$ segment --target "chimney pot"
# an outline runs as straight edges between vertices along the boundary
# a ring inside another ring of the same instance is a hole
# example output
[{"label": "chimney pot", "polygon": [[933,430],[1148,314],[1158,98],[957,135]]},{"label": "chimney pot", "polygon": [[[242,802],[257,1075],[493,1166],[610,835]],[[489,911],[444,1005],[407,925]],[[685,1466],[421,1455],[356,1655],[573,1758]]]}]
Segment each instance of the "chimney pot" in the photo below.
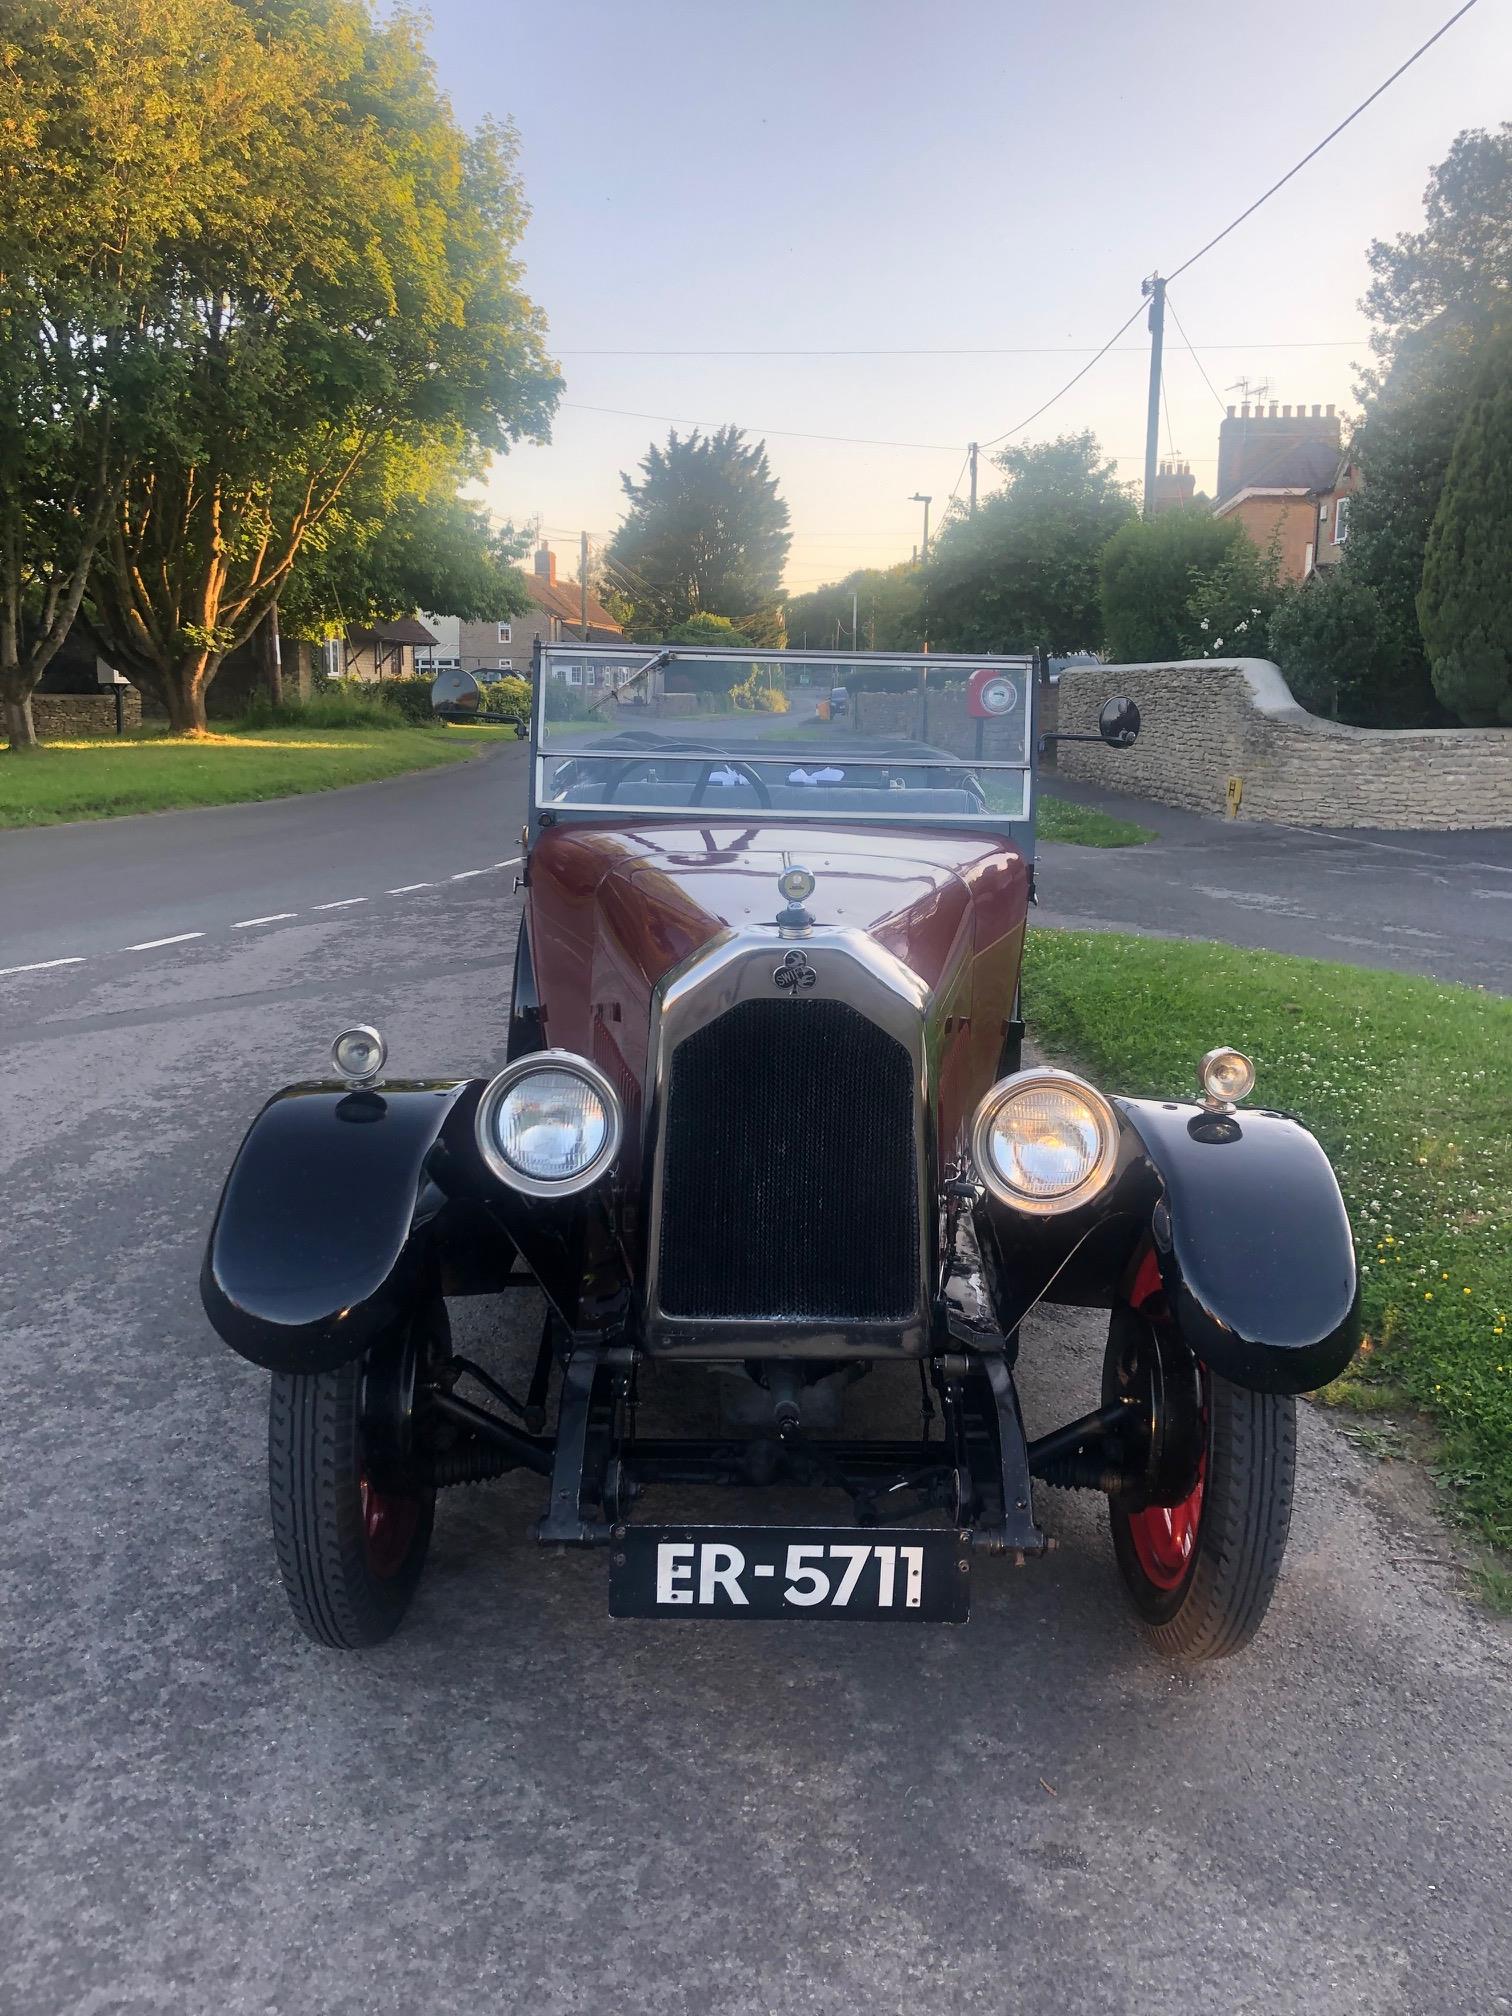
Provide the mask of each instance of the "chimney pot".
[{"label": "chimney pot", "polygon": [[1314,404],[1312,407],[1312,417],[1316,418],[1321,416],[1321,404]]},{"label": "chimney pot", "polygon": [[1227,418],[1232,419],[1236,416],[1236,407],[1232,404],[1227,407]]},{"label": "chimney pot", "polygon": [[1288,419],[1292,418],[1292,409],[1289,403],[1282,408],[1282,417]]},{"label": "chimney pot", "polygon": [[1271,402],[1269,409],[1269,417],[1275,419],[1278,415],[1278,407],[1276,402]]},{"label": "chimney pot", "polygon": [[1247,420],[1250,416],[1250,406],[1247,402],[1243,404],[1241,411],[1241,417]]},{"label": "chimney pot", "polygon": [[1326,417],[1333,418],[1335,415],[1335,408],[1334,404],[1329,404],[1326,409]]}]

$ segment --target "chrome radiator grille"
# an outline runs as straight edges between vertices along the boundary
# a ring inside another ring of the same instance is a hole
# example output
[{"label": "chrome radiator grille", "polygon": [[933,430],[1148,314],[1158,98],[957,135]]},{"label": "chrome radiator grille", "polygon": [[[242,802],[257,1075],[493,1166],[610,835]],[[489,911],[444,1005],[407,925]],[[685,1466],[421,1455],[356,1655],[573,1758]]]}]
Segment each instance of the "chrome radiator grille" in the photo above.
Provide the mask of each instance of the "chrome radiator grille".
[{"label": "chrome radiator grille", "polygon": [[835,1000],[778,998],[742,1002],[683,1040],[671,1060],[663,1143],[659,1300],[664,1313],[677,1318],[886,1324],[906,1319],[917,1308],[919,1253],[913,1070],[908,1051],[854,1008]]}]

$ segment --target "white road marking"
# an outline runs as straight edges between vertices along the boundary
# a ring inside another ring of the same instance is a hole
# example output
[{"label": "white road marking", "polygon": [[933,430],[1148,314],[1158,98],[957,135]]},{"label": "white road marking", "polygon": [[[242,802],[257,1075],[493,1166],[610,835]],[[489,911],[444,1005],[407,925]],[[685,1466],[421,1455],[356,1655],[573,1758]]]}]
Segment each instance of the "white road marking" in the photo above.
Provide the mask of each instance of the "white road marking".
[{"label": "white road marking", "polygon": [[0,978],[19,974],[68,966],[85,962],[82,956],[76,956],[26,964],[0,970]]},{"label": "white road marking", "polygon": [[469,879],[493,871],[492,869],[471,869],[473,870],[461,871],[453,874],[450,879],[455,880]]},{"label": "white road marking", "polygon": [[494,864],[495,868],[503,869],[519,865],[523,857],[512,857],[511,859],[499,862]]},{"label": "white road marking", "polygon": [[200,930],[166,937],[151,941],[147,941],[127,946],[125,951],[136,952],[159,948],[202,938],[205,934]]},{"label": "white road marking", "polygon": [[298,913],[288,912],[284,913],[275,913],[233,923],[232,928],[237,929],[251,928],[279,921],[284,921],[295,918]]},{"label": "white road marking", "polygon": [[418,882],[413,884],[390,889],[385,893],[392,895],[397,895],[435,887],[435,882]]},{"label": "white road marking", "polygon": [[368,898],[363,896],[347,899],[340,899],[336,901],[312,906],[315,911],[328,911],[367,902]]}]

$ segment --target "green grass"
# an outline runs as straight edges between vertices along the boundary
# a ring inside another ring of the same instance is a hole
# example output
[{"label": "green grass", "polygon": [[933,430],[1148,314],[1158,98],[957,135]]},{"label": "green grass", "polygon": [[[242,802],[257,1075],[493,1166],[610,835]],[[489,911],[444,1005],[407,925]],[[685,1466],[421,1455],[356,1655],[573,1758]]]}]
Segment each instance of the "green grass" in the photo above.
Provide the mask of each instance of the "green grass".
[{"label": "green grass", "polygon": [[1320,1397],[1370,1415],[1417,1409],[1437,1431],[1436,1473],[1464,1517],[1500,1547],[1512,1546],[1512,1000],[1418,978],[1225,947],[1043,929],[1031,933],[1024,991],[1031,1027],[1049,1054],[1075,1062],[1111,1091],[1168,1097],[1191,1092],[1202,1052],[1228,1042],[1255,1058],[1258,1076],[1253,1103],[1295,1112],[1317,1135],[1334,1162],[1353,1223],[1360,1262],[1365,1340],[1353,1366]]},{"label": "green grass", "polygon": [[236,728],[197,739],[176,739],[152,728],[121,737],[53,742],[26,754],[0,751],[0,829],[289,796],[380,779],[463,759],[504,738],[487,729],[424,727],[315,728],[302,727]]},{"label": "green grass", "polygon": [[1039,839],[1100,847],[1117,848],[1143,844],[1157,837],[1152,830],[1132,822],[1113,817],[1091,807],[1048,796],[1042,792],[1037,801],[1037,831]]}]

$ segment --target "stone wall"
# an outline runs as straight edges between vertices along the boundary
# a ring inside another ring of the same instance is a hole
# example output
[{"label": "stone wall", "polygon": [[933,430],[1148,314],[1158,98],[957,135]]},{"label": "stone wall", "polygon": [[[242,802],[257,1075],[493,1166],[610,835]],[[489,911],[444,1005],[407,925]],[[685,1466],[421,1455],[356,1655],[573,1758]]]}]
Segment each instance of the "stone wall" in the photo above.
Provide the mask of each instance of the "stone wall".
[{"label": "stone wall", "polygon": [[1202,812],[1224,813],[1236,778],[1239,818],[1293,825],[1414,829],[1512,828],[1512,729],[1376,731],[1345,726],[1315,717],[1296,703],[1275,664],[1244,658],[1227,664],[1207,662],[1068,668],[1060,680],[1060,727],[1067,731],[1094,731],[1102,701],[1121,692],[1134,697],[1143,715],[1140,738],[1131,750],[1112,750],[1096,743],[1062,743],[1057,751],[1062,774]]},{"label": "stone wall", "polygon": [[44,742],[79,738],[111,736],[117,732],[115,690],[122,693],[125,726],[129,729],[141,725],[141,696],[135,687],[127,687],[88,694],[56,693],[35,693],[32,700],[33,719],[38,738]]}]

